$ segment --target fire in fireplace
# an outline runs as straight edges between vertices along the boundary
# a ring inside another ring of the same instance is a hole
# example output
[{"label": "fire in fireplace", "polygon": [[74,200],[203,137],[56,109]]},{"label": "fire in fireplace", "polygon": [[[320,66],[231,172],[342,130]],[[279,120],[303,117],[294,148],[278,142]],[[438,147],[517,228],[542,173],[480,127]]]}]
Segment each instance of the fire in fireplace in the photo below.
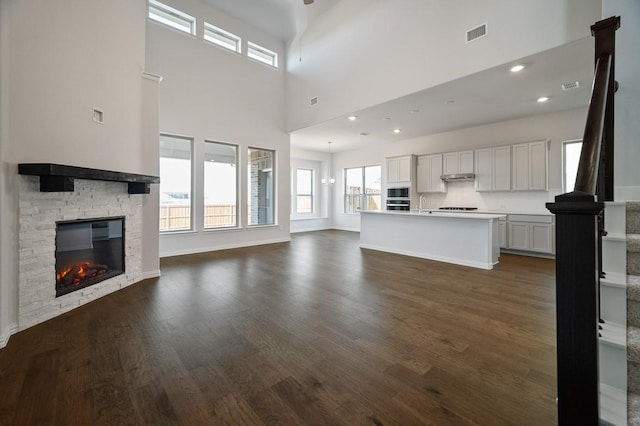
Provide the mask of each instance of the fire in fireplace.
[{"label": "fire in fireplace", "polygon": [[124,257],[124,218],[120,217],[110,218],[79,220],[56,223],[56,297],[61,296],[124,273],[125,266]]}]

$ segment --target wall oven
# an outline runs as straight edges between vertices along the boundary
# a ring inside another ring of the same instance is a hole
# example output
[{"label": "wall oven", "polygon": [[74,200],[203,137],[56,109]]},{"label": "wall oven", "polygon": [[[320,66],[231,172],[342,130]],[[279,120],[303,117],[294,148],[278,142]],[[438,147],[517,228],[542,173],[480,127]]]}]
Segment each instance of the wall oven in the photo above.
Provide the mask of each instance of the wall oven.
[{"label": "wall oven", "polygon": [[410,211],[410,187],[397,187],[395,188],[388,188],[387,190],[386,211]]},{"label": "wall oven", "polygon": [[409,211],[410,209],[410,200],[401,200],[403,199],[390,200],[388,199],[386,203],[386,207],[387,211]]}]

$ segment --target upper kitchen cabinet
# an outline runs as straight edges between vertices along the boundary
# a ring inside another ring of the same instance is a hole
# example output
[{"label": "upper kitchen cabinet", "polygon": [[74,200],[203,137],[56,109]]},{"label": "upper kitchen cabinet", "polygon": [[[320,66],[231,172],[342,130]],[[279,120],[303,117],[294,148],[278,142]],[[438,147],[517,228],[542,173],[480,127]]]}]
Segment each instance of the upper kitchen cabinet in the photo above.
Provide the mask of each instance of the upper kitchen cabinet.
[{"label": "upper kitchen cabinet", "polygon": [[427,155],[418,157],[417,176],[417,193],[438,192],[446,193],[446,184],[442,181],[441,176],[443,173],[443,154],[437,154],[433,155]]},{"label": "upper kitchen cabinet", "polygon": [[476,191],[507,191],[511,189],[511,146],[500,146],[475,150],[475,176],[476,174],[475,187]]},{"label": "upper kitchen cabinet", "polygon": [[469,151],[453,152],[443,154],[443,175],[460,174],[467,174],[474,173],[474,151],[468,150]]},{"label": "upper kitchen cabinet", "polygon": [[547,172],[548,156],[548,140],[512,145],[512,176],[513,190],[519,191],[540,190],[548,190]]},{"label": "upper kitchen cabinet", "polygon": [[411,186],[414,174],[415,162],[415,155],[405,155],[407,156],[391,157],[386,159],[387,171],[387,186],[391,185],[396,186],[400,184],[402,185]]}]

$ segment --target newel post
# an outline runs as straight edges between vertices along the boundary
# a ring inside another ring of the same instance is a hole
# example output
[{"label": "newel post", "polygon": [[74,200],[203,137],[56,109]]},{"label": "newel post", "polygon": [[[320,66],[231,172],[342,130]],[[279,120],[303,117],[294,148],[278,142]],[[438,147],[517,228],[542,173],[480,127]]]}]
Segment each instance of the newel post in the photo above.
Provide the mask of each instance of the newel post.
[{"label": "newel post", "polygon": [[554,203],[547,203],[547,207],[556,217],[556,286],[557,354],[558,425],[599,425],[599,418],[598,329],[598,272],[594,265],[598,265],[597,216],[604,208],[604,203],[595,201],[595,196],[576,191],[557,196]]}]

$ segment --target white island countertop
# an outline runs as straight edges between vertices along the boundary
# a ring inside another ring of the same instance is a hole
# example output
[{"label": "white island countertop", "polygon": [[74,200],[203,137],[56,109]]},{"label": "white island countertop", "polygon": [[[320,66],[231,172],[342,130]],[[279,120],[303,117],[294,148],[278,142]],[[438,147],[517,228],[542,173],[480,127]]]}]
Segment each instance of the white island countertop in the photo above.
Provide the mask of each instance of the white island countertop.
[{"label": "white island countertop", "polygon": [[360,247],[468,266],[491,270],[498,261],[500,253],[498,227],[498,219],[505,218],[505,214],[470,213],[433,210],[425,210],[421,212],[414,211],[406,212],[361,212]]},{"label": "white island countertop", "polygon": [[474,219],[481,220],[507,218],[507,213],[501,213],[477,212],[438,210],[425,209],[420,212],[416,210],[406,211],[363,211],[360,213],[384,215],[403,216],[445,217],[463,219]]}]

